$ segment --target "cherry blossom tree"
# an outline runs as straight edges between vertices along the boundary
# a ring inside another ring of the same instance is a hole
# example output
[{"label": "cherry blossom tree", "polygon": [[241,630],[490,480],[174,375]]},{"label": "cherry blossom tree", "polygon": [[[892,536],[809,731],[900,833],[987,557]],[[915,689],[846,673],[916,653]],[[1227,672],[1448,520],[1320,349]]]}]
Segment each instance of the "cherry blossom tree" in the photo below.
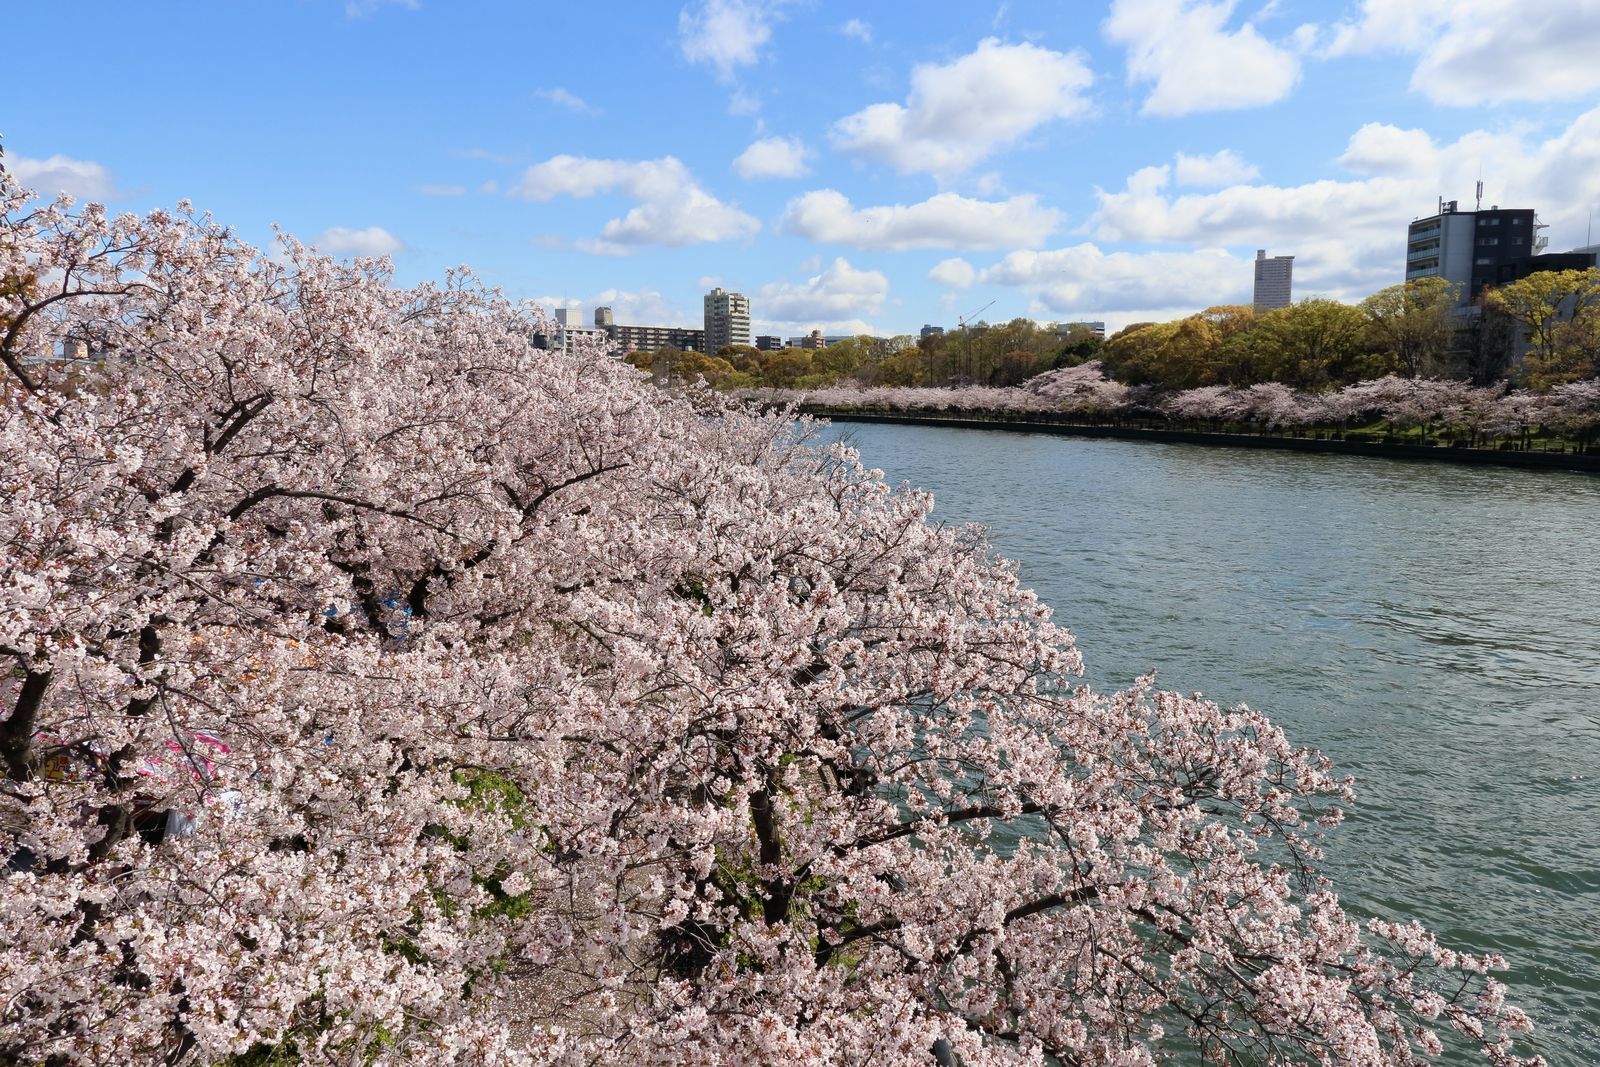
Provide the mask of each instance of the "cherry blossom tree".
[{"label": "cherry blossom tree", "polygon": [[931,412],[954,412],[978,414],[996,414],[1047,411],[1052,405],[1024,389],[975,386],[948,388],[904,386],[863,386],[853,382],[800,391],[774,390],[747,390],[741,395],[769,404],[791,402],[828,409],[872,409],[902,413]]},{"label": "cherry blossom tree", "polygon": [[[1454,952],[1416,926],[1352,918],[1316,865],[1351,785],[1256,711],[1158,691],[1149,677],[1110,697],[1077,687],[1073,638],[975,531],[931,524],[928,495],[891,489],[847,447],[818,447],[805,420],[750,411],[703,391],[660,394],[623,362],[534,349],[544,318],[457,271],[440,283],[399,289],[382,261],[331,262],[288,239],[268,258],[186,207],[141,218],[36,201],[0,184],[0,359],[7,382],[0,417],[0,1063],[932,1063],[936,1042],[965,1064],[1223,1062],[1419,1065],[1453,1044],[1512,1065],[1527,1021],[1490,974],[1500,959]],[[61,337],[84,338],[86,359],[41,357]]]},{"label": "cherry blossom tree", "polygon": [[1308,403],[1309,398],[1316,394],[1301,394],[1278,381],[1254,384],[1244,391],[1244,405],[1251,419],[1270,428],[1286,425],[1296,425],[1318,421],[1319,410],[1314,402]]},{"label": "cherry blossom tree", "polygon": [[1542,420],[1566,435],[1578,440],[1593,440],[1600,429],[1600,378],[1557,384],[1543,399]]},{"label": "cherry blossom tree", "polygon": [[1079,365],[1059,368],[1036,376],[1024,383],[1024,388],[1029,392],[1049,402],[1059,410],[1078,412],[1113,412],[1128,403],[1129,387],[1106,377],[1100,360],[1091,360]]},{"label": "cherry blossom tree", "polygon": [[1226,385],[1211,385],[1182,391],[1169,396],[1162,406],[1163,410],[1181,419],[1215,421],[1232,421],[1240,419],[1246,415],[1247,409],[1241,391]]}]

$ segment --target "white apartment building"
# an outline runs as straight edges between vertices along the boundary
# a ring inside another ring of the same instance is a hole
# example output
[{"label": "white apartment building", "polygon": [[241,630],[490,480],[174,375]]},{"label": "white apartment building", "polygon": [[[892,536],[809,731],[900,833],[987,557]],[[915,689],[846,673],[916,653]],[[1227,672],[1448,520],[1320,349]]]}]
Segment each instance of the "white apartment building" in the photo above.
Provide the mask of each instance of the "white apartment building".
[{"label": "white apartment building", "polygon": [[605,329],[585,326],[581,310],[577,308],[558,308],[555,312],[555,330],[548,342],[549,349],[571,354],[587,339],[595,346],[594,350],[605,352],[611,347],[608,333]]},{"label": "white apartment building", "polygon": [[706,353],[713,354],[726,345],[751,345],[750,304],[749,299],[741,294],[730,292],[719,287],[714,289],[704,297],[704,325]]}]

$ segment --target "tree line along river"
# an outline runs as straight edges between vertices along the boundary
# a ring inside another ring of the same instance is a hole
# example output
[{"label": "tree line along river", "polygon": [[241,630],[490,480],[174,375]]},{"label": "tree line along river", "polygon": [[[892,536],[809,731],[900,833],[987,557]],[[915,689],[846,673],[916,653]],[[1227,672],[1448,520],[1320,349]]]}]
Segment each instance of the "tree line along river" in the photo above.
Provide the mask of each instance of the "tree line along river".
[{"label": "tree line along river", "polygon": [[1109,691],[1156,667],[1161,686],[1266,710],[1297,742],[1318,746],[1357,780],[1358,804],[1332,838],[1326,867],[1352,912],[1420,920],[1454,948],[1504,953],[1511,995],[1539,1026],[1531,1046],[1554,1065],[1596,1063],[1600,1050],[1600,476],[916,426],[840,424],[825,431],[858,446],[866,464],[936,495],[936,520],[983,523],[997,552],[1019,562],[1023,579],[1076,635],[1091,685]]}]

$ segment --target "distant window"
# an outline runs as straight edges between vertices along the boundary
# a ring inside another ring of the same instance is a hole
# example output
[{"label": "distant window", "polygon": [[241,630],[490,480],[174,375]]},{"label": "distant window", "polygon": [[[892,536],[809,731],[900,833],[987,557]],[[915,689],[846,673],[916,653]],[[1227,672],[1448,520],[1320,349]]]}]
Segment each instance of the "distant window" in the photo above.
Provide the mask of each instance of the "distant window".
[{"label": "distant window", "polygon": [[1475,260],[1476,265],[1489,265],[1493,263],[1493,257],[1480,257]]}]

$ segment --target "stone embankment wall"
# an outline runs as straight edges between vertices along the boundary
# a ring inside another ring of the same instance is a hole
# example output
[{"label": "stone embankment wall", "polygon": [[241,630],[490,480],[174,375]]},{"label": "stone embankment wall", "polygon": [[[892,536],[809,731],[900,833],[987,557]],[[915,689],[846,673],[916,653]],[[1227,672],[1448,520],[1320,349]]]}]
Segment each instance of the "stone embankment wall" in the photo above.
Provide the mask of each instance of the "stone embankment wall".
[{"label": "stone embankment wall", "polygon": [[986,417],[971,412],[910,414],[843,410],[803,405],[803,412],[838,422],[905,424],[1217,446],[1327,453],[1400,459],[1577,471],[1600,473],[1600,453],[1516,448],[1478,448],[1442,443],[1434,445],[1395,443],[1364,439],[1346,439],[1333,432],[1308,430],[1253,433],[1231,433],[1067,422],[1046,416],[1011,413]]}]

